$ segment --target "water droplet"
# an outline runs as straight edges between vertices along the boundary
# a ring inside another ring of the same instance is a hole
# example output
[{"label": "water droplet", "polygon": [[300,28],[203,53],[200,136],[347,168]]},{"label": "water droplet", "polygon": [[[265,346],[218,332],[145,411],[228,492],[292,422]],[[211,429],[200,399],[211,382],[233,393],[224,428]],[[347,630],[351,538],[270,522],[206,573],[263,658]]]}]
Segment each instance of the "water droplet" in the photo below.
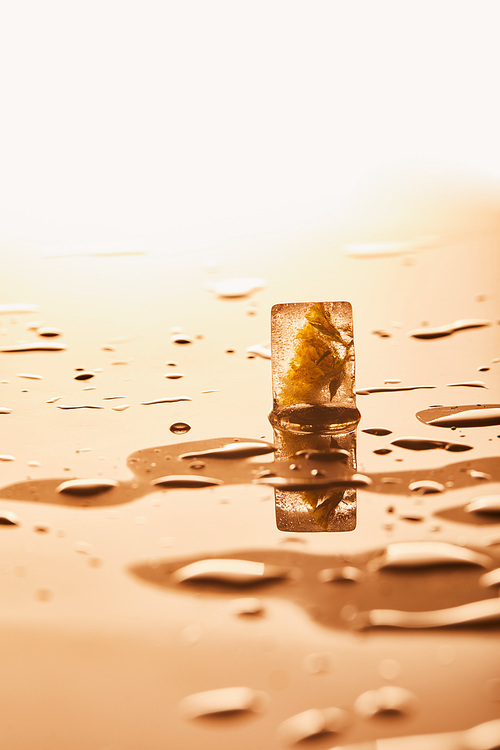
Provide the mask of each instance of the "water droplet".
[{"label": "water droplet", "polygon": [[278,732],[283,741],[292,744],[306,742],[321,737],[342,732],[349,725],[349,717],[346,711],[342,709],[334,707],[326,708],[312,708],[292,716],[284,721],[279,725]]},{"label": "water droplet", "polygon": [[218,297],[226,298],[243,297],[247,296],[253,292],[261,289],[266,286],[266,279],[255,277],[242,277],[240,278],[229,278],[213,283],[207,284],[206,287],[209,291],[213,291]]},{"label": "water droplet", "polygon": [[12,409],[11,409],[7,407],[0,407],[0,414],[8,414],[12,413]]},{"label": "water droplet", "polygon": [[271,354],[270,345],[266,344],[257,344],[247,347],[246,351],[248,355],[249,354],[257,356],[264,359],[271,360]]},{"label": "water droplet", "polygon": [[437,387],[434,385],[421,385],[409,386],[387,385],[379,386],[361,389],[356,389],[356,395],[367,395],[375,393],[384,393],[415,390],[422,389],[433,389]]},{"label": "water droplet", "polygon": [[186,401],[191,401],[192,399],[188,397],[179,397],[175,398],[162,398],[144,402],[141,402],[141,405],[152,405],[166,403],[174,403]]},{"label": "water droplet", "polygon": [[192,694],[183,699],[180,704],[180,711],[185,718],[192,719],[214,716],[237,715],[244,715],[260,711],[266,706],[268,698],[266,694],[248,687],[226,687]]},{"label": "water droplet", "polygon": [[38,600],[42,602],[46,602],[50,601],[53,597],[53,593],[51,589],[47,588],[41,588],[37,590],[36,589],[35,595]]},{"label": "water droplet", "polygon": [[206,464],[202,461],[194,461],[189,464],[189,468],[193,469],[194,470],[200,470],[206,468]]},{"label": "water droplet", "polygon": [[108,480],[100,478],[95,479],[73,479],[65,481],[56,487],[56,492],[73,495],[80,496],[94,495],[111,490],[118,486],[118,482],[114,480]]},{"label": "water droplet", "polygon": [[91,554],[93,550],[93,546],[89,542],[81,541],[77,541],[75,544],[74,548],[77,553],[87,555]]},{"label": "water droplet", "polygon": [[67,349],[67,346],[63,344],[58,344],[45,342],[42,343],[18,344],[0,348],[0,352],[5,353],[40,351],[62,351]]},{"label": "water droplet", "polygon": [[232,443],[227,443],[219,447],[184,453],[178,457],[183,459],[207,457],[222,458],[243,458],[267,454],[276,451],[276,445],[262,441],[236,441]]},{"label": "water droplet", "polygon": [[490,370],[490,367],[486,366],[481,366],[477,368],[479,372],[486,372]]},{"label": "water droplet", "polygon": [[13,512],[4,510],[0,510],[0,525],[9,526],[18,526],[20,523],[18,516]]},{"label": "water droplet", "polygon": [[402,382],[401,379],[397,378],[387,378],[385,379],[384,380],[384,384],[393,384],[391,385],[399,384]]},{"label": "water droplet", "polygon": [[355,711],[363,718],[370,718],[386,714],[406,714],[412,709],[416,701],[415,695],[409,691],[401,687],[397,686],[388,685],[374,690],[370,690],[363,693],[355,700],[354,707]]},{"label": "water droplet", "polygon": [[348,477],[334,477],[322,476],[308,477],[268,476],[260,477],[255,480],[256,484],[268,486],[283,490],[292,491],[337,487],[338,488],[363,488],[368,486],[373,482],[368,476],[355,473]]},{"label": "water droplet", "polygon": [[462,387],[460,386],[468,387],[472,387],[489,388],[483,381],[477,380],[472,381],[466,381],[446,384],[447,387]]},{"label": "water droplet", "polygon": [[454,662],[456,658],[456,650],[454,646],[448,645],[443,645],[438,647],[436,651],[436,657],[438,662],[444,666],[448,666]]},{"label": "water droplet", "polygon": [[482,481],[491,481],[492,477],[491,474],[473,469],[468,469],[467,473],[471,478]]},{"label": "water droplet", "polygon": [[15,459],[15,457],[11,455],[7,454],[1,454],[0,457],[0,461],[9,462],[14,461]]},{"label": "water droplet", "polygon": [[17,377],[26,379],[37,380],[42,380],[43,376],[42,375],[27,373],[18,373]]},{"label": "water droplet", "polygon": [[379,455],[386,455],[392,453],[392,449],[386,448],[380,448],[374,450],[373,453]]},{"label": "water droplet", "polygon": [[179,421],[181,422],[176,422],[169,426],[170,431],[174,434],[185,434],[191,430],[191,426],[189,424]]},{"label": "water droplet", "polygon": [[349,583],[358,582],[363,578],[363,574],[361,570],[352,566],[342,566],[340,567],[328,568],[321,570],[318,574],[318,580],[327,583],[347,582]]},{"label": "water droplet", "polygon": [[62,335],[62,331],[57,328],[48,326],[44,326],[37,329],[37,334],[43,337],[57,337]]},{"label": "water droplet", "polygon": [[92,404],[86,404],[82,405],[58,405],[57,408],[60,409],[64,410],[87,409],[102,409],[105,407],[101,406]]},{"label": "water droplet", "polygon": [[165,378],[174,380],[183,378],[185,374],[178,372],[173,372],[169,373],[166,373],[164,376]]},{"label": "water droplet", "polygon": [[224,482],[218,479],[206,476],[186,475],[169,475],[157,478],[151,481],[151,485],[166,488],[198,488],[222,485]]},{"label": "water droplet", "polygon": [[419,480],[409,484],[409,490],[413,492],[417,492],[421,494],[432,494],[441,492],[445,491],[445,487],[442,483],[432,480]]},{"label": "water droplet", "polygon": [[112,410],[115,411],[119,412],[124,411],[130,408],[130,405],[126,404],[122,404],[122,405],[112,407]]},{"label": "water droplet", "polygon": [[500,495],[488,495],[486,496],[482,496],[473,500],[464,507],[465,512],[470,513],[487,514],[500,515]]},{"label": "water droplet", "polygon": [[457,452],[471,450],[472,446],[460,443],[455,443],[415,437],[405,437],[394,440],[391,444],[410,450],[421,451],[421,450],[442,449],[453,452]]},{"label": "water droplet", "polygon": [[36,312],[40,309],[37,305],[20,303],[2,303],[0,306],[0,314],[6,314],[4,315],[27,313]]},{"label": "water droplet", "polygon": [[333,668],[334,662],[332,655],[328,653],[313,652],[306,655],[303,661],[303,666],[306,672],[310,674],[325,674],[331,672]]},{"label": "water droplet", "polygon": [[182,345],[190,344],[194,342],[194,338],[183,333],[174,333],[171,337],[171,342],[175,344]]},{"label": "water droplet", "polygon": [[379,663],[378,668],[379,675],[386,680],[391,681],[398,677],[401,671],[401,666],[399,662],[394,659],[388,658],[384,659]]},{"label": "water droplet", "polygon": [[[496,405],[490,405],[480,408],[473,406],[466,409],[462,406],[459,407],[444,407],[440,409],[431,409],[418,412],[416,416],[420,420],[432,426],[447,427],[470,427],[494,425],[500,425],[500,406]],[[439,412],[444,412],[440,417]]]},{"label": "water droplet", "polygon": [[215,582],[227,585],[242,586],[248,586],[275,580],[285,579],[290,576],[290,570],[279,566],[269,565],[264,563],[238,559],[214,559],[201,560],[191,563],[176,570],[173,574],[173,579],[179,583],[203,581]]},{"label": "water droplet", "polygon": [[90,379],[94,377],[94,373],[89,371],[81,371],[75,376],[74,377],[75,380],[86,380]]},{"label": "water droplet", "polygon": [[468,602],[464,605],[437,610],[417,611],[383,610],[372,610],[360,613],[358,619],[357,626],[361,629],[376,627],[390,627],[407,629],[434,628],[455,626],[460,625],[495,624],[500,623],[500,598]]},{"label": "water droplet", "polygon": [[362,432],[373,435],[378,436],[384,436],[388,435],[392,433],[392,431],[385,428],[366,428],[368,429],[363,429]]},{"label": "water droplet", "polygon": [[352,455],[345,449],[338,448],[330,451],[324,451],[312,449],[305,449],[297,451],[293,454],[296,457],[314,461],[325,462],[339,462],[337,461],[348,462]]},{"label": "water droplet", "polygon": [[421,567],[462,564],[477,565],[487,568],[491,566],[491,558],[486,555],[464,547],[445,542],[425,541],[417,541],[415,542],[396,542],[387,546],[379,557],[372,560],[371,565],[374,569]]},{"label": "water droplet", "polygon": [[415,338],[424,339],[433,339],[448,336],[458,331],[474,328],[482,327],[490,325],[490,321],[482,319],[465,319],[463,320],[458,320],[453,323],[435,327],[426,327],[410,331],[408,335]]},{"label": "water droplet", "polygon": [[239,616],[261,616],[264,612],[264,606],[261,600],[255,597],[241,597],[231,601],[231,609],[233,613]]}]

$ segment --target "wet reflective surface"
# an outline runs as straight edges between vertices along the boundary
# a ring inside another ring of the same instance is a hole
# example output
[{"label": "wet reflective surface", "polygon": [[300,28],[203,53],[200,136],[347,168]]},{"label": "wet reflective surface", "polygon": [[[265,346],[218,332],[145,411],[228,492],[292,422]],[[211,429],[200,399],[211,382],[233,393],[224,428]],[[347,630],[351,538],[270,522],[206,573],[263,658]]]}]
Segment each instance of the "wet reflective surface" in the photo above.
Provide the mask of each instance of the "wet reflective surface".
[{"label": "wet reflective surface", "polygon": [[[75,254],[64,258],[24,254],[5,246],[7,292],[0,302],[0,418],[2,430],[0,462],[3,706],[12,723],[4,723],[5,745],[15,750],[36,745],[53,750],[172,748],[332,747],[432,734],[464,732],[482,723],[466,747],[482,747],[481,731],[498,742],[498,727],[484,724],[498,717],[500,704],[499,589],[500,544],[499,333],[497,299],[498,254],[495,236],[470,236],[455,245],[358,237],[354,229],[307,238],[257,240],[244,255],[222,250],[216,268],[201,249],[190,253]],[[357,432],[324,436],[274,432],[267,418],[271,407],[270,310],[273,304],[308,299],[349,299],[353,309],[360,422]],[[473,386],[479,367],[485,388]]]}]

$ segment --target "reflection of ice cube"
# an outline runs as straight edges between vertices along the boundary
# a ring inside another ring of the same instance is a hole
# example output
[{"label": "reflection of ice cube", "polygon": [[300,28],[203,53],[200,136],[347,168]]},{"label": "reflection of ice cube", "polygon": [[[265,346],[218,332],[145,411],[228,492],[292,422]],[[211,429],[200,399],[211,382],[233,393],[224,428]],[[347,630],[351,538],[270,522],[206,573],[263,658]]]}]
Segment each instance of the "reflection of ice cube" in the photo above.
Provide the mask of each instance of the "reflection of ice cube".
[{"label": "reflection of ice cube", "polygon": [[[329,487],[296,491],[275,489],[275,507],[277,528],[282,531],[299,532],[350,531],[356,528],[356,489],[350,488]],[[335,435],[303,434],[274,430],[274,441],[276,446],[275,459],[281,461],[285,459],[302,471],[307,468],[311,478],[317,470],[323,475],[346,478],[352,476],[356,470],[356,432],[339,433]]]},{"label": "reflection of ice cube", "polygon": [[361,418],[356,407],[354,387],[355,372],[352,309],[349,302],[336,302],[307,302],[278,304],[273,306],[271,316],[271,334],[273,405],[270,420],[275,428],[304,433],[325,432],[352,429]]}]

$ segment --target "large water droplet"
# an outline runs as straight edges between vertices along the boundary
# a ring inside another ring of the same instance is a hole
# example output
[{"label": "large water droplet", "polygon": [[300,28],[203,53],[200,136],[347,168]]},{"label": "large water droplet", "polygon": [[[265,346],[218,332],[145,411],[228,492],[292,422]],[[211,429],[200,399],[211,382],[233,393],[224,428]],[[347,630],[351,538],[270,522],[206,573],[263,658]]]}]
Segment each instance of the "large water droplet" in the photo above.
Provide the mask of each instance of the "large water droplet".
[{"label": "large water droplet", "polygon": [[500,425],[500,405],[496,404],[490,404],[481,406],[477,405],[471,406],[447,407],[440,407],[430,408],[416,413],[416,415],[419,420],[429,425],[441,427],[472,427],[494,425]]},{"label": "large water droplet", "polygon": [[226,687],[192,694],[183,699],[180,704],[181,713],[185,718],[194,719],[204,717],[234,715],[242,714],[243,715],[261,711],[267,703],[268,699],[266,694],[248,687]]},{"label": "large water droplet", "polygon": [[433,339],[448,336],[458,331],[474,328],[482,327],[490,325],[490,321],[482,319],[464,319],[462,320],[458,320],[450,324],[434,327],[425,327],[410,331],[408,335],[415,338],[424,339]]},{"label": "large water droplet", "polygon": [[184,434],[190,431],[192,427],[188,423],[179,421],[172,424],[169,429],[174,434]]},{"label": "large water droplet", "polygon": [[415,437],[405,437],[390,441],[393,445],[407,449],[416,451],[436,449],[442,449],[453,452],[457,452],[471,450],[472,446],[460,443],[455,443]]},{"label": "large water droplet", "polygon": [[108,491],[118,486],[118,482],[114,480],[108,480],[100,478],[94,479],[73,479],[65,481],[56,487],[57,492],[71,495],[82,496],[93,495]]},{"label": "large water droplet", "polygon": [[279,727],[278,732],[283,741],[290,744],[294,744],[308,741],[331,734],[336,734],[342,732],[349,723],[349,715],[342,709],[335,707],[329,707],[327,708],[312,708],[297,714],[282,722]]},{"label": "large water droplet", "polygon": [[420,541],[413,542],[398,542],[388,545],[380,557],[373,560],[372,564],[375,569],[422,567],[463,564],[476,565],[486,568],[490,567],[492,561],[490,557],[476,551],[446,542]]},{"label": "large water droplet", "polygon": [[378,627],[388,627],[408,629],[433,628],[467,625],[495,624],[500,622],[500,598],[496,598],[470,602],[464,605],[437,610],[421,611],[381,610],[372,610],[359,613],[356,624],[358,628],[362,629]]},{"label": "large water droplet", "polygon": [[238,586],[248,586],[274,580],[285,579],[289,577],[291,571],[287,568],[253,561],[237,559],[214,559],[201,560],[191,563],[176,570],[173,574],[173,579],[178,583],[206,581]]},{"label": "large water droplet", "polygon": [[469,503],[464,508],[466,513],[489,514],[496,515],[500,514],[500,495],[487,495],[475,499]]},{"label": "large water droplet", "polygon": [[355,711],[364,718],[370,718],[384,714],[406,714],[411,710],[416,701],[415,695],[402,687],[390,685],[387,685],[375,690],[370,690],[363,693],[357,698],[354,704]]},{"label": "large water droplet", "polygon": [[219,447],[196,451],[188,452],[180,455],[179,458],[183,459],[209,457],[220,458],[242,458],[267,454],[276,450],[276,445],[262,441],[244,441],[238,442],[228,443]]}]

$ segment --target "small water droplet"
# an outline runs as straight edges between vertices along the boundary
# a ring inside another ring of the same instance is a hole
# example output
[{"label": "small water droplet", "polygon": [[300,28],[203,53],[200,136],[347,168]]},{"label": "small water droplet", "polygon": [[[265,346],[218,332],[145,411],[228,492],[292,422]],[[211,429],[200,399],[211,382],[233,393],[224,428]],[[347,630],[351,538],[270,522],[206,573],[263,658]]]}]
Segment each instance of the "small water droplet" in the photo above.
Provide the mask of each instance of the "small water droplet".
[{"label": "small water droplet", "polygon": [[47,588],[40,588],[36,590],[35,595],[38,600],[42,602],[46,602],[50,601],[53,597],[53,592],[51,589]]},{"label": "small water droplet", "polygon": [[342,732],[349,725],[349,716],[345,710],[335,707],[329,707],[325,708],[312,708],[292,716],[284,721],[279,725],[278,732],[283,741],[290,744],[305,743],[319,737],[324,737]]},{"label": "small water droplet", "polygon": [[78,496],[94,495],[111,490],[118,486],[118,482],[114,480],[108,480],[100,478],[95,479],[73,479],[65,481],[56,487],[56,492]]},{"label": "small water droplet", "polygon": [[128,404],[122,404],[120,405],[111,407],[113,411],[119,412],[124,411],[130,408],[130,405]]},{"label": "small water droplet", "polygon": [[82,371],[77,374],[74,378],[76,380],[82,381],[90,379],[94,377],[94,373],[90,371]]},{"label": "small water droplet", "polygon": [[38,328],[37,329],[37,335],[44,337],[57,337],[62,335],[62,331],[58,328],[49,326],[43,326]]},{"label": "small water droplet", "polygon": [[191,344],[194,342],[194,338],[183,333],[174,333],[171,337],[171,342],[175,344],[182,345]]},{"label": "small water droplet", "polygon": [[452,452],[468,451],[472,449],[472,446],[461,443],[453,443],[431,439],[412,437],[406,437],[393,440],[390,444],[410,450],[419,451],[437,449],[443,449]]},{"label": "small water droplet", "polygon": [[231,609],[233,613],[239,616],[261,616],[264,612],[264,606],[261,600],[255,597],[241,597],[233,600],[231,603]]},{"label": "small water droplet", "polygon": [[392,337],[392,333],[390,331],[383,329],[375,329],[377,330],[372,330],[372,334],[377,336],[381,338],[388,338]]},{"label": "small water droplet", "polygon": [[346,582],[351,583],[360,581],[363,577],[363,574],[361,570],[352,566],[342,566],[340,567],[328,568],[321,570],[318,574],[318,580],[327,583],[331,583]]},{"label": "small water droplet", "polygon": [[42,380],[43,376],[41,375],[29,373],[18,373],[17,377],[25,379],[38,380]]},{"label": "small water droplet", "polygon": [[419,480],[409,484],[410,491],[422,494],[432,494],[441,492],[445,491],[445,487],[442,483],[432,480]]},{"label": "small water droplet", "polygon": [[191,426],[185,422],[180,421],[174,423],[170,425],[170,431],[174,434],[185,434],[191,430]]},{"label": "small water droplet", "polygon": [[356,395],[367,395],[375,393],[384,393],[415,390],[422,389],[433,389],[437,387],[434,385],[418,385],[410,386],[388,385],[379,386],[361,389],[356,389]]},{"label": "small water droplet", "polygon": [[268,698],[266,694],[248,687],[226,687],[192,694],[183,699],[180,704],[180,711],[185,718],[192,719],[215,716],[245,715],[260,711],[266,706]]},{"label": "small water droplet", "polygon": [[173,372],[169,373],[166,373],[164,376],[165,378],[174,380],[183,378],[185,374],[178,372]]},{"label": "small water droplet", "polygon": [[447,387],[468,387],[489,388],[483,381],[477,380],[472,381],[467,381],[451,383],[446,384]]},{"label": "small water droplet", "polygon": [[14,513],[10,511],[4,510],[0,510],[0,525],[7,526],[18,526],[20,523],[18,516]]},{"label": "small water droplet", "polygon": [[362,432],[373,435],[378,436],[385,436],[391,434],[392,432],[391,430],[384,428],[367,428],[362,430]]},{"label": "small water droplet", "polygon": [[392,453],[392,449],[386,448],[380,448],[374,450],[373,453],[379,455],[386,455]]},{"label": "small water droplet", "polygon": [[250,346],[246,349],[247,354],[256,356],[267,360],[271,360],[271,352],[269,344],[258,344]]},{"label": "small water droplet", "polygon": [[0,407],[0,414],[8,414],[12,413],[12,409],[11,409],[7,407]]},{"label": "small water droplet", "polygon": [[101,406],[92,404],[86,404],[82,405],[58,405],[57,408],[60,409],[65,410],[88,409],[102,409],[105,407]]},{"label": "small water droplet", "polygon": [[218,297],[226,298],[237,297],[245,297],[255,291],[262,289],[266,284],[266,280],[262,278],[252,277],[242,277],[240,278],[229,278],[213,283],[207,284],[206,287],[209,291],[213,291]]},{"label": "small water droplet", "polygon": [[74,548],[76,552],[81,554],[88,555],[92,553],[93,547],[89,542],[82,541],[79,541],[75,542]]},{"label": "small water droplet", "polygon": [[480,471],[473,469],[468,469],[467,474],[472,478],[481,481],[491,481],[492,477],[491,475],[485,472]]},{"label": "small water droplet", "polygon": [[1,454],[0,457],[0,461],[6,462],[10,462],[15,460],[15,457],[11,455],[7,454]]},{"label": "small water droplet", "polygon": [[148,401],[144,402],[141,402],[141,405],[152,405],[166,403],[174,403],[186,401],[191,401],[192,399],[188,397],[177,397],[175,398],[162,398]]},{"label": "small water droplet", "polygon": [[396,659],[386,658],[381,661],[378,666],[378,671],[380,676],[387,681],[391,681],[398,677],[401,671],[401,665]]},{"label": "small water droplet", "polygon": [[388,685],[374,690],[370,690],[363,693],[355,700],[354,707],[357,714],[364,718],[370,718],[386,714],[406,714],[411,711],[416,701],[415,695],[404,688],[398,686]]}]

